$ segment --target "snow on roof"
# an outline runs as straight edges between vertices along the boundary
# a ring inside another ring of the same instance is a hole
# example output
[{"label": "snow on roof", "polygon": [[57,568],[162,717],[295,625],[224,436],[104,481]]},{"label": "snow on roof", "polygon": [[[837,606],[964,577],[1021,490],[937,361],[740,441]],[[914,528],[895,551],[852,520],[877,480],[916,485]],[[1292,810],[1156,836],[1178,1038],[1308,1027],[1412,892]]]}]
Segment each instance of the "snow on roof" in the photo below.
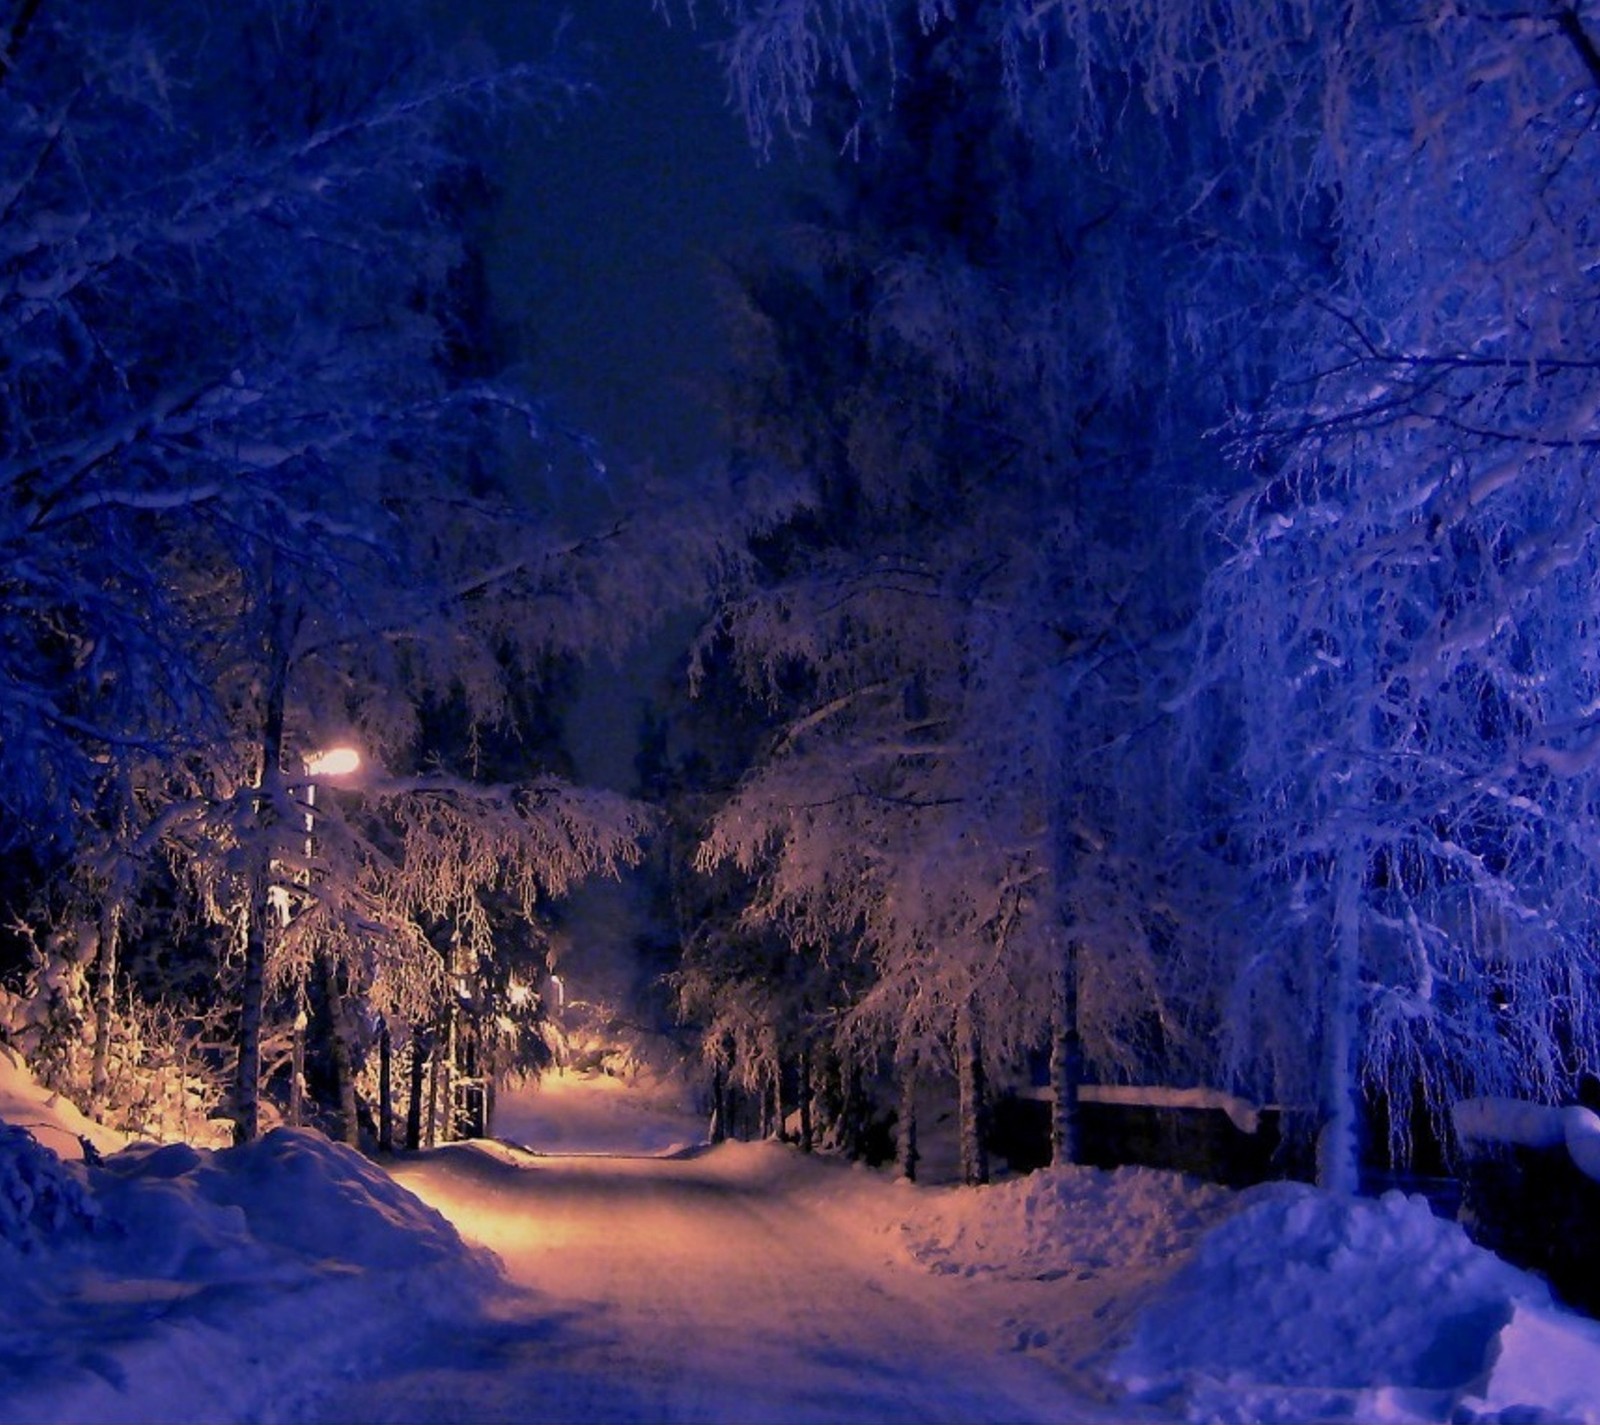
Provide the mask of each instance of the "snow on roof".
[{"label": "snow on roof", "polygon": [[1225,1114],[1242,1133],[1253,1134],[1259,1130],[1261,1108],[1232,1093],[1205,1087],[1180,1088],[1140,1085],[1084,1085],[1079,1088],[1078,1095],[1083,1102],[1217,1111]]},{"label": "snow on roof", "polygon": [[1501,1097],[1486,1097],[1461,1101],[1453,1106],[1453,1120],[1457,1135],[1467,1142],[1495,1142],[1537,1149],[1551,1149],[1565,1146],[1574,1165],[1589,1178],[1600,1183],[1600,1116],[1583,1106],[1554,1107]]}]

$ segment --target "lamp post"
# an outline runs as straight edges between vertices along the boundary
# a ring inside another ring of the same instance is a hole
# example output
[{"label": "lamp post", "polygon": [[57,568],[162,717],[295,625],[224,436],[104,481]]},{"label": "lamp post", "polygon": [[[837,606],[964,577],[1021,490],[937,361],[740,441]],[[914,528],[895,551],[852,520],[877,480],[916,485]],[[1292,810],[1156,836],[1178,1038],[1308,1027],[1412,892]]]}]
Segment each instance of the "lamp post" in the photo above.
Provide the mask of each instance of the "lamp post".
[{"label": "lamp post", "polygon": [[362,759],[358,750],[349,746],[337,746],[326,750],[309,754],[303,758],[303,768],[309,780],[306,785],[306,810],[305,815],[307,874],[308,881],[310,874],[310,861],[313,851],[316,779],[348,776],[360,768]]},{"label": "lamp post", "polygon": [[305,852],[307,863],[305,875],[308,884],[310,877],[310,861],[313,854],[313,838],[315,814],[315,796],[318,778],[331,778],[347,776],[358,770],[363,762],[358,750],[349,746],[337,746],[323,751],[307,754],[302,760],[303,768],[308,780],[306,784],[305,819]]},{"label": "lamp post", "polygon": [[[305,755],[301,762],[307,778],[304,821],[305,837],[304,849],[305,855],[304,884],[310,885],[314,847],[315,799],[317,779],[347,776],[358,770],[362,762],[360,754],[354,747],[338,746]],[[297,991],[296,1014],[293,1033],[289,1112],[289,1121],[294,1127],[301,1124],[304,1087],[305,1036],[309,1021],[303,980]],[[331,961],[319,951],[314,957],[317,969],[324,979],[332,1028],[335,1054],[339,1062],[341,1094],[348,1093],[353,1086],[348,1084],[350,1070],[342,1032],[336,983]],[[352,1112],[346,1131],[348,1138],[356,1135]]]}]

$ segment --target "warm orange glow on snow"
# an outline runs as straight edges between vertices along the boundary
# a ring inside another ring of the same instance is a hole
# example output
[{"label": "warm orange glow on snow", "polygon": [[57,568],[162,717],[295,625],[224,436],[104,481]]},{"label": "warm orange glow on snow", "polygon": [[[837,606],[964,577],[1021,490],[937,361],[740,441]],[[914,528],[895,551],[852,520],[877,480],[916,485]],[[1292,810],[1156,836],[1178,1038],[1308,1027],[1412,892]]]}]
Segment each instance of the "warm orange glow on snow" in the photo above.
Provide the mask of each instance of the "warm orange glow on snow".
[{"label": "warm orange glow on snow", "polygon": [[454,1144],[418,1159],[391,1165],[391,1171],[398,1180],[451,1221],[466,1239],[482,1244],[492,1242],[497,1253],[519,1255],[524,1252],[542,1252],[562,1245],[570,1233],[547,1217],[529,1214],[516,1179],[521,1172],[536,1171],[528,1155],[494,1142],[475,1141],[469,1144]]}]

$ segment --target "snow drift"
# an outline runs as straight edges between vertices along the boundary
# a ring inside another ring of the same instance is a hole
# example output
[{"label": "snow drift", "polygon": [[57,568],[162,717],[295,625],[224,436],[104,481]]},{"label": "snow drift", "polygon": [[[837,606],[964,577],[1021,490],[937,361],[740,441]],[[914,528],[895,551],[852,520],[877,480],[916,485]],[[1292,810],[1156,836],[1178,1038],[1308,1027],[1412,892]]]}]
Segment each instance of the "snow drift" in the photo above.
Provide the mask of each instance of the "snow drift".
[{"label": "snow drift", "polygon": [[281,1417],[314,1398],[329,1378],[377,1368],[430,1324],[474,1313],[501,1284],[493,1257],[464,1243],[452,1225],[355,1152],[308,1130],[279,1129],[244,1147],[216,1152],[138,1143],[95,1163],[63,1162],[24,1128],[0,1127],[0,1269],[8,1286],[0,1309],[0,1422],[40,1422],[254,1418],[269,1399]]}]

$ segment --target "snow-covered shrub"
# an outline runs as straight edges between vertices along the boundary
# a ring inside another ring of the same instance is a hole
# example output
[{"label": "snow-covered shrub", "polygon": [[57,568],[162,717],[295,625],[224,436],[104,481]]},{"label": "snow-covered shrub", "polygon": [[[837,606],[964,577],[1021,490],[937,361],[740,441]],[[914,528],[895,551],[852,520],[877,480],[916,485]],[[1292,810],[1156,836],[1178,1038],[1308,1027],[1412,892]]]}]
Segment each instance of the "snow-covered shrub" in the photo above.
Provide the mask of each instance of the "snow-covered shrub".
[{"label": "snow-covered shrub", "polygon": [[203,1034],[179,1011],[166,1003],[148,1004],[135,1000],[113,1017],[104,1101],[98,1108],[101,1122],[129,1134],[158,1141],[208,1142],[213,1130],[212,1115],[222,1101],[225,1084],[222,1070],[206,1058],[202,1045]]},{"label": "snow-covered shrub", "polygon": [[93,1013],[86,968],[93,953],[92,942],[58,932],[34,943],[31,964],[25,983],[19,992],[0,991],[0,1036],[19,1051],[41,1085],[75,1102],[86,1103],[91,1071]]},{"label": "snow-covered shrub", "polygon": [[209,1115],[221,1100],[222,1082],[216,1066],[206,1061],[201,1045],[203,1035],[185,1014],[165,1003],[149,1004],[135,998],[114,1003],[108,1022],[109,1040],[105,1061],[105,1081],[98,1096],[94,1090],[95,1009],[88,970],[94,956],[93,939],[57,931],[37,945],[27,981],[19,992],[0,991],[0,1037],[18,1050],[40,1084],[119,1131],[162,1141],[203,1136]]},{"label": "snow-covered shrub", "polygon": [[629,1082],[657,1076],[669,1070],[672,1063],[671,1047],[663,1036],[633,1021],[612,1004],[575,999],[566,1003],[559,1023],[552,1026],[552,1035],[559,1035],[562,1064],[580,1072],[597,1072]]},{"label": "snow-covered shrub", "polygon": [[40,1144],[26,1128],[0,1122],[0,1240],[26,1252],[76,1228],[92,1227],[99,1209],[79,1179],[52,1151]]}]

